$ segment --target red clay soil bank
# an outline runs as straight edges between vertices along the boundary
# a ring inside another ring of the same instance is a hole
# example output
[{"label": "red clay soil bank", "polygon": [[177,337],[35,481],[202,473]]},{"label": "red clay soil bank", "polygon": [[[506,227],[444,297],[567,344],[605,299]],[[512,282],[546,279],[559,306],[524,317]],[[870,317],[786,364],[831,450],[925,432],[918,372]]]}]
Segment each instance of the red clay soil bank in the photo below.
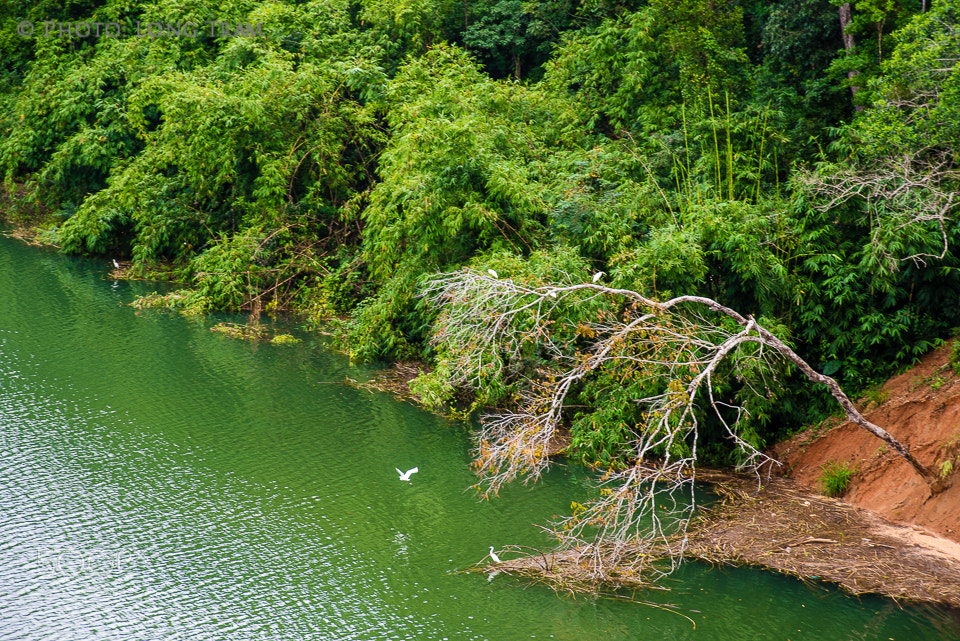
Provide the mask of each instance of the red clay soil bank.
[{"label": "red clay soil bank", "polygon": [[877,513],[890,521],[918,526],[941,537],[960,543],[960,403],[960,377],[955,376],[948,362],[953,342],[923,357],[919,365],[887,382],[882,389],[856,404],[868,419],[884,428],[909,447],[922,464],[941,469],[945,461],[954,469],[948,478],[953,484],[941,493],[931,497],[928,487],[912,468],[881,441],[857,426],[836,419],[823,426],[812,428],[775,447],[774,456],[784,463],[783,473],[809,489],[818,490],[823,465],[829,461],[845,461],[857,469],[843,498],[846,502]]}]

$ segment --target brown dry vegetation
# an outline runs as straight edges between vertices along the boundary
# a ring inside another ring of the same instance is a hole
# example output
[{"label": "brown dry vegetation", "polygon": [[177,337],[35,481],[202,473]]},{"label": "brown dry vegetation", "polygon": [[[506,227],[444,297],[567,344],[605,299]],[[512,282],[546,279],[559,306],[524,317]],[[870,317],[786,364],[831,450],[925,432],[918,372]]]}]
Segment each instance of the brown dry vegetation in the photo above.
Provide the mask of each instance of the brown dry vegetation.
[{"label": "brown dry vegetation", "polygon": [[722,505],[690,530],[688,556],[713,563],[758,565],[804,579],[817,579],[835,583],[853,594],[876,593],[911,601],[925,601],[960,606],[960,546],[950,545],[913,527],[894,525],[872,512],[851,505],[841,500],[811,494],[789,479],[773,478],[758,491],[756,479],[731,480],[717,486],[725,496]]},{"label": "brown dry vegetation", "polygon": [[[760,488],[757,478],[700,470],[698,479],[712,484],[723,499],[717,507],[701,516],[689,530],[686,557],[714,564],[758,566],[801,578],[834,583],[852,594],[878,593],[903,601],[932,602],[960,608],[960,482],[935,495],[900,456],[885,449],[882,442],[855,425],[832,418],[775,447],[772,453],[783,462],[787,478],[767,478]],[[960,466],[960,379],[948,365],[952,343],[926,356],[918,366],[891,380],[858,402],[866,417],[905,442],[923,463],[943,470],[944,461],[953,462],[952,480]],[[600,590],[594,578],[593,558],[573,550],[551,553],[515,548],[520,558],[474,568],[488,573],[492,569],[546,583],[561,591]],[[400,363],[361,386],[386,391],[416,402],[407,385],[418,373],[423,364]],[[822,469],[827,461],[843,461],[858,469],[843,500],[825,497],[820,492]],[[624,572],[602,588],[651,587],[644,577]]]},{"label": "brown dry vegetation", "polygon": [[[960,547],[944,547],[943,541],[912,527],[894,525],[875,514],[838,500],[809,493],[790,479],[772,478],[760,489],[756,478],[711,472],[704,475],[724,498],[719,505],[695,521],[688,533],[687,558],[719,565],[751,565],[784,573],[801,579],[834,583],[851,594],[880,594],[904,601],[937,603],[960,608]],[[569,550],[554,554],[533,554],[517,549],[526,556],[496,565],[498,571],[546,583],[556,589],[573,592],[599,589],[593,578],[593,557]],[[606,588],[651,588],[644,577],[623,573]],[[490,572],[491,565],[476,570]]]},{"label": "brown dry vegetation", "polygon": [[410,390],[410,383],[419,375],[430,370],[425,364],[414,361],[396,361],[389,367],[378,372],[369,380],[362,382],[347,379],[348,383],[362,389],[373,391],[389,393],[399,400],[420,404],[420,398]]}]

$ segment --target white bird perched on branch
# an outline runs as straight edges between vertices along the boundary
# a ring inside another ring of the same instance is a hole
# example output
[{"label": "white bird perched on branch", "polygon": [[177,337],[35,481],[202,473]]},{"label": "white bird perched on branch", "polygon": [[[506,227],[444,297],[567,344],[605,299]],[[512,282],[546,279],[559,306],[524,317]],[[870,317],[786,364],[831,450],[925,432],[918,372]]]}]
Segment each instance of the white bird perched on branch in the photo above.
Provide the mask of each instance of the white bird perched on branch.
[{"label": "white bird perched on branch", "polygon": [[[898,439],[862,416],[834,379],[819,373],[758,321],[706,297],[687,295],[660,301],[633,291],[600,285],[603,272],[595,273],[593,287],[570,283],[568,273],[562,283],[530,287],[511,282],[489,283],[480,272],[466,271],[433,275],[424,292],[425,299],[444,312],[438,324],[446,357],[447,381],[466,386],[486,372],[487,354],[503,355],[519,364],[533,338],[547,364],[542,372],[532,374],[516,405],[484,417],[477,435],[476,467],[484,472],[477,487],[485,498],[494,495],[511,480],[537,481],[552,463],[548,453],[550,440],[562,429],[572,395],[597,373],[628,370],[640,379],[623,402],[644,407],[640,429],[632,430],[627,446],[637,458],[632,467],[605,475],[602,482],[607,492],[550,527],[564,549],[578,548],[579,558],[591,559],[594,577],[612,577],[622,560],[653,577],[665,575],[678,566],[683,544],[655,556],[669,561],[669,567],[649,564],[668,534],[659,511],[672,509],[670,536],[685,536],[695,501],[676,508],[661,508],[662,497],[692,490],[696,461],[690,450],[654,464],[646,454],[682,441],[696,443],[701,430],[700,407],[712,410],[748,466],[756,470],[777,462],[743,438],[738,419],[745,413],[742,407],[731,409],[711,392],[719,381],[755,366],[764,378],[783,362],[792,363],[811,382],[826,386],[850,420],[894,448],[930,487],[931,495],[942,490],[935,471],[925,467]],[[543,302],[554,293],[582,290],[609,295],[611,312],[627,308],[621,319],[615,312],[582,330],[575,319],[555,321],[556,305]],[[555,322],[567,322],[584,342],[560,340],[561,333],[553,331]],[[491,564],[502,563],[490,545]],[[647,390],[647,382],[660,379],[660,383]],[[763,348],[740,353],[742,346]],[[724,372],[724,363],[731,364],[731,375]]]},{"label": "white bird perched on branch", "polygon": [[399,468],[395,468],[397,472],[400,476],[399,477],[401,481],[411,481],[411,475],[418,472],[418,466],[410,469],[405,472],[401,471]]},{"label": "white bird perched on branch", "polygon": [[498,275],[496,271],[492,269],[488,269],[487,272],[489,275],[495,279],[498,279]]}]

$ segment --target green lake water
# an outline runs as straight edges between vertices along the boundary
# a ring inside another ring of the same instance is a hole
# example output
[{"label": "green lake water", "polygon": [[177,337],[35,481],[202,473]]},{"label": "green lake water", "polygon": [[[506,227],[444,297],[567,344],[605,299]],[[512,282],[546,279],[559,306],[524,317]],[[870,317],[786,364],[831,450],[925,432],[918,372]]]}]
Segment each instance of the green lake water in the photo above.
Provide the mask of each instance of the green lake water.
[{"label": "green lake water", "polygon": [[[109,281],[106,262],[75,259],[0,239],[0,640],[399,640],[490,639],[626,640],[869,639],[906,641],[960,639],[960,616],[934,608],[900,607],[889,599],[847,597],[835,590],[760,571],[687,565],[672,578],[670,591],[635,595],[669,609],[605,599],[571,598],[506,577],[455,573],[485,557],[489,546],[550,544],[532,524],[542,523],[584,497],[590,477],[584,470],[556,467],[539,486],[510,488],[497,500],[480,503],[471,491],[467,428],[381,395],[352,388],[341,381],[368,376],[306,333],[301,344],[276,346],[231,340],[208,330],[220,318],[195,320],[157,311],[138,311],[126,304],[155,285]],[[400,482],[394,468],[420,467],[410,483]]]}]

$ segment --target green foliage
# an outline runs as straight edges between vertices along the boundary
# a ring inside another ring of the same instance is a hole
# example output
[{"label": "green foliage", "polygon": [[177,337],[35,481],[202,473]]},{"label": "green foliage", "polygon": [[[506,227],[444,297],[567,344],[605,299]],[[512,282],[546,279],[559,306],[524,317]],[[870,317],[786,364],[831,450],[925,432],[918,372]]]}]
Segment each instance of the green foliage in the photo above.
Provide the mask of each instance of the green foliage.
[{"label": "green foliage", "polygon": [[938,468],[938,474],[941,479],[944,479],[949,476],[953,472],[954,468],[954,461],[951,459],[947,459],[940,462]]},{"label": "green foliage", "polygon": [[[110,2],[92,17],[120,22],[130,33],[135,19],[161,19],[169,13],[202,24],[209,18],[260,24],[263,37],[212,37],[201,29],[197,38],[104,38],[93,47],[73,48],[68,41],[54,38],[37,40],[36,56],[7,123],[9,135],[0,144],[0,165],[9,183],[24,175],[36,175],[34,198],[57,208],[65,222],[56,233],[64,251],[133,256],[134,274],[154,274],[160,261],[173,261],[172,274],[197,285],[190,304],[198,308],[256,309],[270,303],[306,305],[305,291],[322,291],[322,274],[340,269],[337,251],[354,232],[356,204],[372,177],[371,163],[383,139],[372,110],[362,103],[377,96],[385,80],[374,49],[346,49],[339,33],[351,25],[346,2],[314,2],[298,5],[229,3],[213,8],[202,3],[174,9],[162,1],[135,10]],[[353,295],[335,282],[341,296]]]},{"label": "green foliage", "polygon": [[493,76],[502,78],[512,76],[518,81],[524,76],[524,65],[535,65],[539,63],[538,46],[541,42],[530,29],[530,24],[533,17],[530,5],[522,0],[497,0],[476,8],[475,12],[479,14],[478,18],[464,30],[463,43],[466,49],[478,53],[486,68]]},{"label": "green foliage", "polygon": [[822,135],[823,127],[848,119],[852,114],[851,92],[840,76],[829,68],[843,46],[836,7],[827,0],[780,0],[773,3],[757,3],[745,12],[753,13],[757,33],[749,39],[748,54],[758,57],[754,75],[755,102],[768,105],[783,114],[782,125],[786,137],[779,147],[781,167],[789,167],[793,159],[808,157],[816,152],[815,138]]},{"label": "green foliage", "polygon": [[379,159],[379,181],[372,190],[364,216],[363,249],[371,274],[383,285],[379,295],[361,308],[353,334],[358,356],[368,357],[393,356],[406,351],[411,338],[423,340],[427,324],[410,307],[414,283],[421,274],[462,264],[475,254],[487,250],[523,253],[534,249],[542,232],[545,208],[539,183],[542,177],[538,162],[547,154],[540,129],[531,124],[553,116],[534,93],[487,79],[461,50],[438,46],[423,57],[403,67],[387,88],[386,100],[392,136]]},{"label": "green foliage", "polygon": [[[463,337],[444,330],[444,318],[434,323],[431,341],[438,366],[432,373],[421,375],[415,382],[413,387],[430,407],[441,407],[453,400],[458,387],[471,389],[473,408],[512,402],[511,397],[528,378],[533,376],[547,361],[532,338],[515,357],[489,345],[482,345],[471,339],[466,341],[473,372],[468,380],[450,382],[451,362],[465,356]],[[533,288],[568,280],[575,283],[588,278],[588,267],[581,257],[568,246],[535,251],[526,257],[504,251],[490,251],[478,255],[468,263],[469,267],[482,272],[492,268],[498,277],[519,285]],[[556,339],[573,341],[577,339],[576,331],[569,329],[595,317],[601,306],[600,302],[586,295],[563,301],[553,312]],[[522,333],[531,331],[530,316],[522,315],[513,319],[515,331]],[[470,301],[461,301],[459,305],[469,305]],[[495,301],[491,301],[491,314],[495,307]],[[453,313],[460,306],[454,302]]]},{"label": "green foliage", "polygon": [[865,281],[861,270],[840,258],[840,251],[807,257],[798,267],[801,278],[797,286],[798,302],[797,320],[801,337],[819,357],[820,370],[856,390],[891,372],[891,366],[907,365],[936,345],[935,337],[949,327],[958,310],[941,298],[942,286],[954,291],[958,285],[951,271],[948,280],[928,272],[907,268],[898,273],[895,283],[882,290],[876,281]]},{"label": "green foliage", "polygon": [[889,391],[880,386],[875,386],[864,391],[869,404],[871,402],[874,406],[878,406],[885,402],[889,397]]},{"label": "green foliage", "polygon": [[861,114],[856,127],[859,143],[868,158],[907,153],[922,153],[940,148],[954,149],[960,140],[960,106],[956,103],[960,93],[960,71],[955,63],[960,53],[960,36],[957,25],[960,14],[960,5],[954,0],[932,3],[930,11],[916,16],[902,29],[894,34],[897,45],[882,66],[883,74],[872,81],[870,87],[874,101],[872,108]]},{"label": "green foliage", "polygon": [[677,117],[675,105],[680,102],[679,67],[669,60],[657,43],[664,29],[650,7],[631,14],[603,20],[598,26],[568,33],[550,61],[546,64],[545,85],[552,92],[561,96],[569,96],[582,115],[584,127],[601,132],[628,130],[642,136],[675,126]]},{"label": "green foliage", "polygon": [[960,463],[960,429],[955,429],[951,437],[943,445],[940,457],[937,464],[937,471],[940,478],[944,479],[951,475],[957,468]]},{"label": "green foliage", "polygon": [[[853,201],[830,210],[808,209],[800,218],[800,238],[810,252],[795,264],[796,282],[794,291],[796,319],[801,337],[822,370],[854,389],[863,387],[910,363],[934,346],[960,318],[956,296],[960,294],[956,257],[951,251],[938,258],[944,242],[937,225],[907,224],[898,212],[886,213],[903,205],[882,199],[877,205]],[[958,241],[957,228],[945,227],[950,247]],[[902,260],[910,256],[924,256],[923,260]]]},{"label": "green foliage", "polygon": [[741,83],[745,80],[739,76],[740,68],[748,60],[743,50],[743,14],[738,2],[730,0],[651,0],[651,6],[657,18],[657,22],[665,27],[663,33],[664,47],[679,66],[683,92],[686,99],[692,101],[706,93],[723,89],[730,89],[735,78]]},{"label": "green foliage", "polygon": [[131,305],[139,309],[153,309],[174,310],[186,316],[198,316],[210,312],[210,307],[208,303],[190,295],[190,290],[180,290],[164,294],[152,293],[135,299]]},{"label": "green foliage", "polygon": [[[831,149],[841,158],[819,166],[815,184],[845,184],[857,194],[829,209],[809,207],[823,202],[798,197],[797,206],[809,208],[801,216],[804,242],[814,250],[798,265],[798,318],[802,333],[828,373],[838,373],[845,384],[859,386],[911,361],[932,346],[957,320],[958,273],[955,252],[959,229],[950,222],[942,225],[928,214],[950,215],[950,194],[956,191],[954,151],[959,140],[955,101],[946,98],[958,89],[956,60],[960,57],[956,2],[935,3],[926,14],[917,15],[894,36],[898,46],[884,61],[881,74],[870,82],[874,103],[862,112],[850,127],[841,128]],[[941,257],[945,241],[950,250]]]},{"label": "green foliage", "polygon": [[949,364],[955,375],[960,375],[960,339],[953,339],[949,359]]},{"label": "green foliage", "polygon": [[[850,22],[845,32],[854,38],[855,48],[838,57],[830,67],[836,79],[851,72],[855,75],[845,83],[857,88],[857,102],[862,105],[872,104],[876,96],[874,88],[876,82],[889,72],[889,66],[884,67],[896,42],[898,32],[911,23],[911,19],[925,15],[920,13],[922,3],[911,0],[864,0],[852,4],[853,8]],[[944,3],[929,3],[931,13],[937,12]]]},{"label": "green foliage", "polygon": [[662,218],[655,202],[660,196],[652,185],[630,179],[634,169],[623,161],[623,155],[620,148],[604,149],[596,147],[583,153],[575,152],[552,158],[551,172],[560,177],[547,193],[550,209],[548,220],[550,238],[556,242],[577,247],[581,255],[601,267],[612,258],[635,248],[637,240]]},{"label": "green foliage", "polygon": [[[178,309],[304,310],[313,322],[338,316],[345,346],[355,358],[433,357],[438,367],[414,384],[428,403],[510,403],[518,381],[544,364],[533,347],[516,363],[485,352],[470,398],[449,377],[450,344],[428,342],[439,321],[416,295],[425,274],[469,267],[538,285],[605,272],[603,281],[654,296],[698,293],[759,317],[819,369],[855,391],[909,363],[960,324],[960,271],[955,252],[956,149],[960,146],[958,0],[935,2],[922,14],[918,3],[872,0],[855,4],[856,52],[843,53],[836,6],[827,0],[633,2],[481,0],[467,4],[453,0],[188,1],[48,0],[0,7],[0,164],[13,216],[60,225],[47,233],[67,252],[132,257],[134,275],[167,274],[191,287],[164,300]],[[758,445],[823,412],[827,402],[790,367],[758,370],[745,349],[718,376],[715,394],[746,407],[743,437]],[[613,368],[585,380],[567,417],[577,455],[583,462],[616,465],[643,417],[631,399],[663,391],[656,381]],[[196,38],[21,39],[15,32],[19,19],[118,22],[131,34],[137,22],[172,18],[261,23],[262,37],[225,37],[202,30]],[[881,188],[835,201],[810,186],[887,167],[892,159],[905,159],[903,176],[885,175]],[[728,463],[728,449],[716,418],[704,413],[700,455]],[[603,310],[585,302],[558,311],[558,321],[574,326]],[[845,71],[857,69],[862,109],[855,117]],[[945,221],[910,218],[933,202],[944,205]]]},{"label": "green foliage", "polygon": [[852,477],[857,471],[855,467],[851,466],[847,461],[830,461],[823,466],[820,478],[821,488],[825,495],[833,497],[842,496],[848,488]]}]

